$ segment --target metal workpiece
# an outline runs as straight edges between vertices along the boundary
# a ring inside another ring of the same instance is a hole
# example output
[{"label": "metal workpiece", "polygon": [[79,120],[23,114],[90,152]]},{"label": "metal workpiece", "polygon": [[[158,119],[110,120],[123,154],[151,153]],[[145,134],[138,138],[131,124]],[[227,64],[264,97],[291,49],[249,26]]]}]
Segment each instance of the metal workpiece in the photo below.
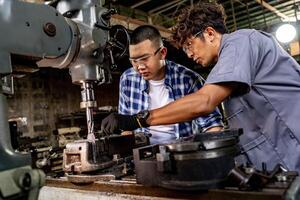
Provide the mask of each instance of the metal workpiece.
[{"label": "metal workpiece", "polygon": [[[132,149],[136,147],[136,145],[141,145],[140,143],[136,143],[136,139],[135,135],[131,134],[132,135],[115,135],[103,137],[95,141],[96,147],[96,151],[93,150],[91,142],[87,140],[79,142],[77,141],[73,143],[67,144],[65,151],[64,149],[63,163],[63,167],[67,177],[68,181],[75,183],[91,183],[97,181],[101,181],[118,180],[124,177],[128,176],[133,175],[134,171],[133,159],[132,154]],[[93,154],[97,152],[96,161],[95,163],[93,159]],[[150,143],[144,144],[146,145]]]},{"label": "metal workpiece", "polygon": [[105,161],[102,160],[105,158],[101,158],[97,157],[96,158],[99,162],[94,163],[94,158],[93,154],[99,155],[92,147],[93,143],[87,140],[80,140],[72,143],[70,143],[66,145],[66,149],[64,149],[63,156],[63,170],[68,173],[80,174],[84,172],[90,172],[106,168],[111,166],[115,163],[114,162],[108,159]]},{"label": "metal workpiece", "polygon": [[123,163],[125,157],[130,156],[135,144],[135,139],[134,135],[119,135],[117,136],[108,136],[104,138],[97,139],[96,138],[94,142],[90,140],[82,140],[67,144],[63,154],[63,169],[66,173],[73,174],[95,174],[95,172],[106,168],[111,167],[114,165]]}]

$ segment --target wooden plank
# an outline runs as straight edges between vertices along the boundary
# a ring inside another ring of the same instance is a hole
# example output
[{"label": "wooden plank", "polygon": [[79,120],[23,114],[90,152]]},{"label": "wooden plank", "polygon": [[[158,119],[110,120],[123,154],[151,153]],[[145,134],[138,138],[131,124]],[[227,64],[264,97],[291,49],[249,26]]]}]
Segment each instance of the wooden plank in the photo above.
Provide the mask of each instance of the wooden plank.
[{"label": "wooden plank", "polygon": [[94,191],[124,194],[143,196],[158,197],[164,198],[181,199],[197,199],[201,200],[203,199],[226,200],[236,199],[251,200],[276,200],[282,199],[285,191],[284,189],[272,189],[264,190],[259,192],[255,191],[241,191],[234,189],[217,189],[206,191],[199,191],[195,192],[187,191],[180,191],[170,190],[159,187],[153,187],[145,186],[137,184],[133,181],[118,181],[102,182],[98,181],[93,183],[84,185],[82,184],[75,184],[68,182],[66,178],[55,179],[53,178],[49,179],[49,177],[46,181],[46,186],[52,187],[65,188],[87,191]]}]

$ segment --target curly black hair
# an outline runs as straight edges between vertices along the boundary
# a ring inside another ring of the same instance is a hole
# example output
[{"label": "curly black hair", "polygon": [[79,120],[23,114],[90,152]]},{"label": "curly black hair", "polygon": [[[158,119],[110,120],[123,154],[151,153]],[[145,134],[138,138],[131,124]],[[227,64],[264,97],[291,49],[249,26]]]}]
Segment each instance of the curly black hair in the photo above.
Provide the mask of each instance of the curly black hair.
[{"label": "curly black hair", "polygon": [[[186,39],[191,36],[198,32],[203,31],[208,27],[212,27],[218,32],[222,34],[228,32],[225,24],[226,16],[224,9],[221,4],[216,3],[212,3],[200,2],[193,7],[190,7],[182,10],[182,11],[177,20],[177,23],[172,30],[173,32],[171,38],[171,42],[174,46],[178,48],[182,47]],[[198,37],[203,37],[202,32]]]}]

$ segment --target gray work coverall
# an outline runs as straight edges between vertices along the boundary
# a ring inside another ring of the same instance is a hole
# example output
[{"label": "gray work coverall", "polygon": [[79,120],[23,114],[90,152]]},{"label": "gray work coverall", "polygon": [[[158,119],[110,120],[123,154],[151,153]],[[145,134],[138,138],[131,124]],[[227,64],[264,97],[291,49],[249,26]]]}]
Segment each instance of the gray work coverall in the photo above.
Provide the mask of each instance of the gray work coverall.
[{"label": "gray work coverall", "polygon": [[248,159],[256,168],[261,169],[262,162],[266,162],[268,171],[273,169],[276,164],[279,163],[289,170],[295,170],[300,172],[300,75],[300,68],[298,64],[277,42],[270,34],[254,30],[248,30],[246,29],[223,35],[219,52],[219,57],[218,61],[207,78],[206,84],[211,83],[223,83],[234,82],[239,85],[238,89],[224,103],[228,118],[230,128],[243,128],[244,133],[240,138],[240,143],[245,154]]}]

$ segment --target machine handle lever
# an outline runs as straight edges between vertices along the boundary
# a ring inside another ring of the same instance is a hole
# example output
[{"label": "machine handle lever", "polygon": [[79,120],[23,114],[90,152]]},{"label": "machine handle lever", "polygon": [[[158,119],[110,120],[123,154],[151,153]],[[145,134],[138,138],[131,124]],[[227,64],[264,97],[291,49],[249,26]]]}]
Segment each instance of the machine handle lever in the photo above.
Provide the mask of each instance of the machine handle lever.
[{"label": "machine handle lever", "polygon": [[117,13],[117,10],[113,8],[111,9],[110,9],[106,12],[102,14],[101,15],[102,19],[107,20],[108,20],[112,17],[111,16]]},{"label": "machine handle lever", "polygon": [[111,64],[111,69],[114,70],[118,67],[117,66],[114,59],[113,54],[111,49],[110,48],[109,52]]}]

